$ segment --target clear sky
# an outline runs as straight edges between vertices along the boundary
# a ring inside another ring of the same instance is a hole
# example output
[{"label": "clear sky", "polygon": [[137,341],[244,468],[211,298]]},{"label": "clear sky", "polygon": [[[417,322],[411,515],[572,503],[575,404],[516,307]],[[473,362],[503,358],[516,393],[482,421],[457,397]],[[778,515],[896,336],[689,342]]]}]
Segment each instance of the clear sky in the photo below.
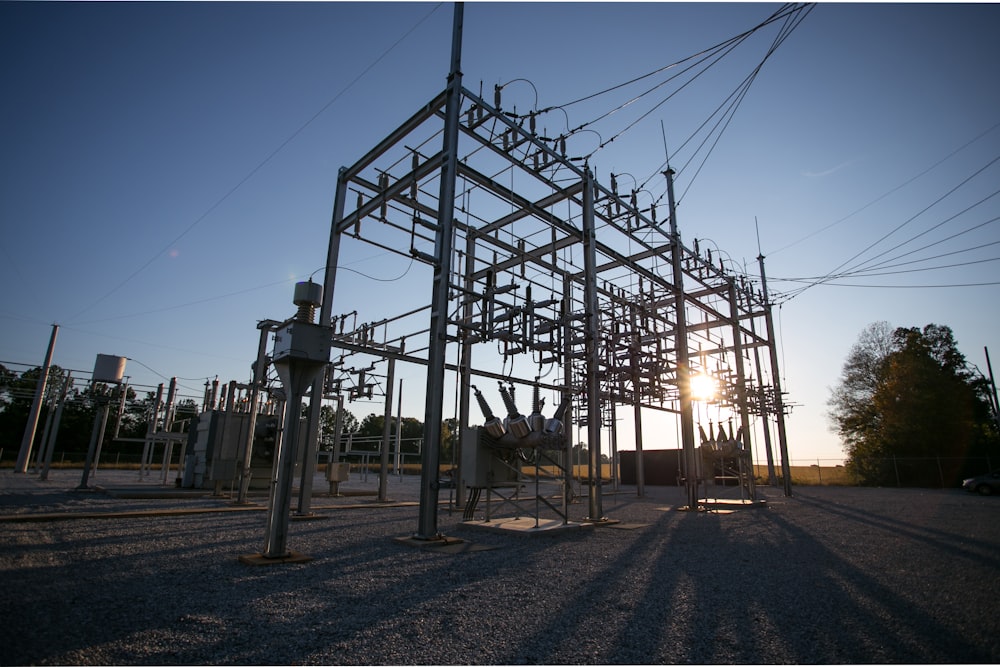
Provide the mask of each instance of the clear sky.
[{"label": "clear sky", "polygon": [[[177,376],[186,395],[200,397],[205,378],[247,381],[257,345],[256,321],[290,317],[293,285],[323,267],[337,169],[354,161],[445,87],[453,11],[449,4],[380,3],[1,3],[0,25],[0,363],[41,364],[53,322],[60,325],[54,363],[89,372],[98,353],[126,356],[132,383],[151,386]],[[665,85],[595,125],[593,150],[649,111],[649,115],[589,158],[599,180],[626,173],[640,184],[663,168],[665,133],[676,175],[682,238],[720,248],[733,267],[756,275],[757,223],[770,286],[783,304],[776,312],[784,387],[795,407],[787,422],[792,462],[836,461],[844,454],[825,417],[827,395],[852,344],[866,324],[883,319],[896,326],[950,325],[967,359],[985,371],[984,346],[1000,365],[1000,39],[1000,5],[818,4],[768,58],[726,126],[700,149],[699,128],[757,66],[779,34],[779,23],[755,35],[689,86]],[[465,5],[464,85],[490,99],[494,85],[505,84],[504,107],[521,110],[558,105],[616,86],[702,51],[759,24],[781,6],[772,4],[588,3],[473,3]],[[338,286],[333,312],[346,312],[387,292],[411,305],[430,302],[430,275],[418,272],[392,285],[351,273]],[[664,76],[601,95],[546,122],[579,125],[645,92]],[[340,258],[347,268],[387,281],[405,270],[369,249]],[[423,418],[420,372],[404,367],[404,415]],[[673,425],[659,438],[647,433],[645,447],[673,446]],[[809,281],[847,270],[854,273],[796,293]],[[348,406],[359,418],[382,407],[363,403]],[[656,177],[645,187],[658,197],[665,185]]]}]

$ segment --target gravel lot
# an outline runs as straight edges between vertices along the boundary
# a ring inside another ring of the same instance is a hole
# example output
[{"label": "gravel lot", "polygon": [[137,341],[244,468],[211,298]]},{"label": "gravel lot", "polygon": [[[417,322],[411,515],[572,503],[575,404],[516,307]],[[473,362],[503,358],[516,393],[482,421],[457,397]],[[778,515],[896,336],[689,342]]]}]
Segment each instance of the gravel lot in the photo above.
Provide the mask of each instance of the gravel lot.
[{"label": "gravel lot", "polygon": [[[314,557],[310,563],[250,566],[237,559],[262,550],[266,515],[261,507],[238,510],[221,498],[121,498],[102,493],[72,491],[80,472],[54,471],[49,482],[0,471],[0,664],[366,664],[997,663],[1000,657],[1000,498],[972,496],[961,491],[798,487],[788,499],[776,489],[761,489],[766,506],[727,512],[682,512],[683,494],[677,488],[649,487],[643,499],[629,486],[603,497],[604,514],[620,523],[556,534],[527,536],[481,530],[462,524],[462,514],[441,507],[439,529],[466,541],[453,548],[415,548],[396,541],[418,529],[418,509],[411,503],[377,508],[372,495],[314,499],[315,520],[292,521],[288,548]],[[416,500],[419,488],[416,479],[393,480],[388,493],[393,500]],[[120,479],[102,471],[94,484],[136,486],[134,473]],[[342,490],[371,494],[375,479],[349,481]],[[587,501],[572,506],[571,519],[587,514]]]}]

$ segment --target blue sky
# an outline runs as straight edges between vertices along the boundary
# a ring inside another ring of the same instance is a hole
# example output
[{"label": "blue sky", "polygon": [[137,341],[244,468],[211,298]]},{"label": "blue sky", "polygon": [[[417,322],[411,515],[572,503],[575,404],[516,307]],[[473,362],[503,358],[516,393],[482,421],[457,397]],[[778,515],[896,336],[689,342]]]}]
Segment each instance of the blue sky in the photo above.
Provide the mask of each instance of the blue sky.
[{"label": "blue sky", "polygon": [[[128,356],[131,382],[153,386],[175,375],[188,395],[199,396],[206,378],[247,380],[257,344],[257,320],[290,317],[293,285],[323,267],[337,169],[350,164],[445,87],[453,7],[426,3],[5,3],[0,6],[0,278],[6,287],[0,306],[0,361],[40,365],[53,322],[61,325],[54,362],[89,372],[98,353]],[[1000,86],[1000,5],[862,4],[818,4],[769,57],[710,154],[698,150],[698,128],[757,65],[777,35],[777,25],[760,32],[675,96],[667,86],[595,124],[593,150],[648,111],[650,115],[591,156],[590,163],[602,183],[614,172],[643,182],[663,168],[665,133],[676,171],[682,237],[720,247],[734,266],[756,274],[757,222],[770,285],[785,301],[776,312],[784,386],[795,407],[787,423],[792,462],[841,459],[843,453],[824,416],[828,393],[861,329],[879,319],[897,326],[950,325],[967,359],[985,371],[984,346],[1000,360],[1000,195]],[[504,106],[522,111],[567,103],[669,65],[751,28],[780,6],[754,3],[472,3],[465,5],[464,86],[491,99],[494,85],[504,84]],[[340,261],[349,269],[338,282],[334,312],[383,303],[419,304],[430,300],[430,278],[416,270],[400,283],[382,283],[408,269],[369,249],[350,247]],[[567,108],[567,116],[548,115],[544,123],[580,125],[652,87],[652,79]],[[835,279],[789,297],[807,282],[868,260],[901,266]],[[421,372],[403,367],[405,415],[422,417]],[[645,447],[673,446],[673,423],[646,435]],[[382,410],[379,403],[348,405],[358,417]],[[645,185],[655,197],[665,189],[659,177]]]}]

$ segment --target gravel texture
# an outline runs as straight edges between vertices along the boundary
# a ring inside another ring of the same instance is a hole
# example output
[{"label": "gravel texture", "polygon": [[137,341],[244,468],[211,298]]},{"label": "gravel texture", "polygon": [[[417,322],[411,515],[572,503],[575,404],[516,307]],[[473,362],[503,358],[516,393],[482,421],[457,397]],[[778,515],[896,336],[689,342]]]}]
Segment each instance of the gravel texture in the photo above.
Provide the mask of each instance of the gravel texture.
[{"label": "gravel texture", "polygon": [[[291,521],[288,548],[314,558],[303,564],[246,565],[237,558],[262,550],[266,517],[263,507],[237,510],[225,498],[122,498],[98,492],[70,490],[78,479],[69,471],[55,471],[50,482],[4,470],[0,475],[0,664],[184,664],[477,664],[1000,663],[1000,499],[944,490],[795,487],[792,498],[766,487],[759,491],[766,506],[727,511],[678,512],[683,499],[680,489],[648,486],[642,499],[631,486],[603,496],[603,512],[617,523],[545,536],[498,533],[462,524],[462,514],[443,505],[437,522],[442,533],[465,540],[452,548],[418,548],[398,542],[418,529],[418,508],[411,502],[380,508],[372,495],[313,499],[316,520]],[[389,497],[412,502],[420,493],[416,478],[391,481]],[[344,483],[344,491],[373,493],[374,478]],[[571,506],[571,519],[582,520],[589,507],[585,500]],[[95,484],[127,483],[104,471]]]}]

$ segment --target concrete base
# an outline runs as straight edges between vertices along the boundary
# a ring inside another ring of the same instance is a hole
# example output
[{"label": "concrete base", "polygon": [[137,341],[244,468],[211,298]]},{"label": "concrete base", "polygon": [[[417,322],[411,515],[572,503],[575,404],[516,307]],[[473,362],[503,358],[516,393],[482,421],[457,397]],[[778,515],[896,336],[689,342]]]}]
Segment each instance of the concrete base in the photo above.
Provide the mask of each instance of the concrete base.
[{"label": "concrete base", "polygon": [[[705,499],[700,501],[696,510],[717,513],[731,513],[735,511],[743,509],[766,508],[767,504],[765,500],[754,501],[737,499]],[[679,511],[691,511],[690,506],[685,505],[675,508]]]},{"label": "concrete base", "polygon": [[499,518],[488,521],[465,521],[461,525],[477,529],[510,534],[533,535],[553,535],[593,527],[598,524],[591,522],[584,523],[576,522],[565,523],[558,519],[543,519],[537,520],[527,517],[519,518]]},{"label": "concrete base", "polygon": [[456,545],[465,542],[460,538],[452,537],[441,535],[432,539],[423,539],[412,536],[393,538],[397,543],[412,547],[421,548],[434,549]]},{"label": "concrete base", "polygon": [[313,560],[313,557],[299,553],[290,551],[288,554],[282,557],[267,557],[260,553],[248,555],[242,555],[238,557],[239,562],[250,566],[273,565],[295,563],[305,563]]}]

